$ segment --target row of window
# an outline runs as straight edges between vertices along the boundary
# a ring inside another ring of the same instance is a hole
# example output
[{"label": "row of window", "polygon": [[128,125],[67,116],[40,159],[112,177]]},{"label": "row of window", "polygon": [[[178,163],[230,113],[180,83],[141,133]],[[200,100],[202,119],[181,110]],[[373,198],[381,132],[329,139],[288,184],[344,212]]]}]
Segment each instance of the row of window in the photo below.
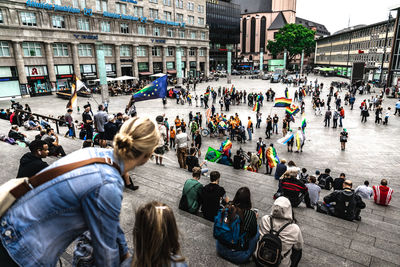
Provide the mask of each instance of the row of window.
[{"label": "row of window", "polygon": [[[40,57],[43,55],[42,51],[42,47],[40,43],[34,42],[23,42],[22,46],[24,57]],[[70,57],[68,46],[68,44],[58,43],[53,44],[53,51],[54,57]],[[80,57],[89,57],[93,56],[93,44],[78,44],[78,53]],[[0,41],[0,57],[7,57],[11,56],[10,52],[9,43],[5,41]],[[131,56],[132,46],[128,45],[120,45],[120,56],[125,57]],[[138,46],[136,51],[138,57],[143,57],[147,56],[148,46]],[[103,45],[104,56],[110,57],[113,56],[113,45]],[[162,47],[158,46],[154,46],[152,49],[152,56],[161,56],[162,51]],[[174,56],[175,47],[168,47],[164,50],[167,56]],[[190,48],[188,52],[190,56],[196,56],[196,48]],[[199,56],[205,56],[205,49],[201,48],[203,49],[199,49]],[[185,51],[181,48],[182,55]]]},{"label": "row of window", "polygon": [[[317,56],[317,62],[345,62],[349,61],[349,63],[352,62],[362,62],[377,63],[381,63],[383,54],[371,53],[367,54],[357,54],[343,55],[345,54],[337,55],[331,55],[333,56],[325,55],[321,55]],[[390,53],[386,53],[385,55],[384,62],[388,62],[389,61]]]},{"label": "row of window", "polygon": [[[350,50],[359,50],[357,49],[363,50],[361,49],[383,48],[385,44],[385,39],[374,39],[376,40],[372,40],[354,43],[350,44]],[[325,53],[343,51],[348,51],[349,49],[349,44],[339,44],[341,45],[336,45],[321,47],[317,49],[318,53]],[[387,40],[386,47],[391,47],[392,43],[392,38],[388,38]]]}]

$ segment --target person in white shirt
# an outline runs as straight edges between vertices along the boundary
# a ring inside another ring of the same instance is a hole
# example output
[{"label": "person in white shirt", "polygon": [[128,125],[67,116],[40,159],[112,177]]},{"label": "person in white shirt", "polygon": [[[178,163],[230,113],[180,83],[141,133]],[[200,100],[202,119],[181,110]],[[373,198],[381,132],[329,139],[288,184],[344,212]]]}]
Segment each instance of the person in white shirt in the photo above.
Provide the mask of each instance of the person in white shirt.
[{"label": "person in white shirt", "polygon": [[310,202],[311,206],[316,206],[316,205],[319,200],[321,188],[317,185],[316,184],[316,177],[314,176],[310,176],[309,179],[309,183],[307,183],[305,184],[308,189],[309,196],[310,198]]},{"label": "person in white shirt", "polygon": [[366,180],[363,185],[358,186],[355,190],[355,194],[357,194],[362,198],[366,199],[370,199],[373,195],[373,190],[370,186],[369,188],[369,182]]},{"label": "person in white shirt", "polygon": [[167,137],[167,130],[164,124],[164,117],[162,116],[157,116],[156,120],[157,122],[158,130],[160,134],[159,144],[158,145],[154,152],[156,156],[155,155],[156,163],[157,165],[164,166],[164,164],[162,163],[164,152],[165,154],[165,148],[164,148]]}]

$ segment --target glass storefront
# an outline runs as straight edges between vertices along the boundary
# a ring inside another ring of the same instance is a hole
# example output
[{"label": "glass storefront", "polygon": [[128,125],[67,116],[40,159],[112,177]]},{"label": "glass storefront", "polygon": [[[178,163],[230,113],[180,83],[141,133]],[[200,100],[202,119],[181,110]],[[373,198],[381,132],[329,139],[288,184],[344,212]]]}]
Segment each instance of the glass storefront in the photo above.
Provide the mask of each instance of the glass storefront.
[{"label": "glass storefront", "polygon": [[25,69],[26,74],[28,83],[27,86],[28,92],[29,92],[31,96],[35,96],[51,94],[51,87],[49,79],[47,70],[47,66],[26,66]]}]

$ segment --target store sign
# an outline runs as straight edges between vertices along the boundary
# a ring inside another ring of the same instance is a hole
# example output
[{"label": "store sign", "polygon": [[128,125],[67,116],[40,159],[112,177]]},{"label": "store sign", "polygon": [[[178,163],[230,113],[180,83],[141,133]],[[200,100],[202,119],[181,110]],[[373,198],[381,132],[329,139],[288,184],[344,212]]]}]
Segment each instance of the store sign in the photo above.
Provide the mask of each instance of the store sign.
[{"label": "store sign", "polygon": [[[128,15],[121,14],[109,12],[103,12],[103,17],[106,17],[116,19],[121,19],[135,21],[139,21],[142,23],[147,23],[148,21],[147,17],[136,17]],[[185,23],[175,22],[168,21],[156,19],[153,22],[156,24],[161,24],[174,26],[185,27]]]},{"label": "store sign", "polygon": [[92,9],[86,8],[82,10],[69,6],[62,6],[54,4],[48,3],[42,3],[31,0],[26,1],[26,6],[29,7],[42,9],[54,11],[64,12],[77,14],[82,13],[87,16],[92,16],[93,14]]},{"label": "store sign", "polygon": [[166,41],[167,40],[155,39],[151,39],[151,42],[154,43],[164,43],[165,45]]},{"label": "store sign", "polygon": [[90,73],[92,72],[88,73],[82,73],[82,76],[87,77],[92,77],[92,76],[96,77],[96,73]]},{"label": "store sign", "polygon": [[71,78],[74,76],[71,74],[69,75],[60,75],[57,77],[62,78]]},{"label": "store sign", "polygon": [[76,39],[87,39],[94,40],[98,40],[98,35],[89,35],[81,34],[83,35],[79,34],[73,34]]},{"label": "store sign", "polygon": [[30,80],[41,80],[46,78],[43,76],[36,76],[34,77],[29,77]]},{"label": "store sign", "polygon": [[166,25],[175,26],[185,27],[185,23],[175,22],[162,20],[156,19],[155,18],[154,23],[158,24],[162,24]]},{"label": "store sign", "polygon": [[137,4],[137,1],[133,0],[119,0],[122,2],[126,2],[130,3]]}]

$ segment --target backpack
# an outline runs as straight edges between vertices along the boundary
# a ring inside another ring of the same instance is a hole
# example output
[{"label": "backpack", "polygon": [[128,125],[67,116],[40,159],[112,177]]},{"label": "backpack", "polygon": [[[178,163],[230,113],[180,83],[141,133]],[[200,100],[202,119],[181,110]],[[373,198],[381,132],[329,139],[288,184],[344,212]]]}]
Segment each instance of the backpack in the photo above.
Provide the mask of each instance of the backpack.
[{"label": "backpack", "polygon": [[240,234],[240,225],[241,221],[239,215],[236,214],[231,223],[229,225],[228,218],[228,208],[221,208],[218,213],[214,220],[213,237],[226,247],[230,249],[235,249],[242,250],[245,246],[245,238],[246,232]]},{"label": "backpack", "polygon": [[333,119],[336,119],[334,120],[338,119],[339,115],[337,111],[335,111],[333,117]]},{"label": "backpack", "polygon": [[273,230],[273,223],[272,216],[270,216],[270,229],[268,233],[264,234],[262,238],[258,241],[256,255],[256,261],[259,266],[279,266],[282,259],[287,255],[282,255],[282,242],[279,235],[288,225],[292,224],[292,220],[284,225],[277,231]]},{"label": "backpack", "polygon": [[329,175],[327,176],[321,177],[321,178],[318,183],[319,186],[323,189],[330,190],[332,186],[331,183],[328,183],[326,182],[327,180],[330,176]]},{"label": "backpack", "polygon": [[309,175],[307,174],[303,175],[303,173],[300,173],[299,178],[299,180],[305,184],[308,183],[308,179]]},{"label": "backpack", "polygon": [[179,209],[183,210],[184,211],[188,211],[190,207],[189,206],[188,202],[187,195],[197,184],[194,185],[185,193],[186,192],[182,192],[182,196],[179,203]]}]

